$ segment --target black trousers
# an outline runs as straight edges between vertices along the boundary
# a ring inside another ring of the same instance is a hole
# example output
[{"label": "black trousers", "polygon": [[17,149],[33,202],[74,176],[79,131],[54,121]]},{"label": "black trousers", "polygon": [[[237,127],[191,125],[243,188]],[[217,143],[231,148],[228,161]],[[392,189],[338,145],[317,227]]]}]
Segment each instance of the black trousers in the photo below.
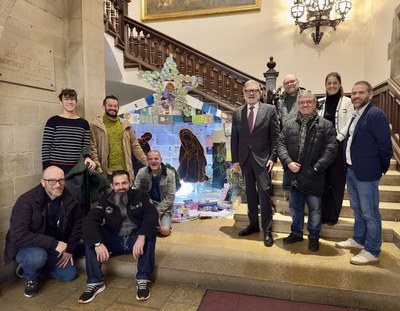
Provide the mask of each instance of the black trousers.
[{"label": "black trousers", "polygon": [[242,168],[242,172],[245,183],[248,208],[248,215],[251,226],[259,226],[258,205],[260,205],[261,222],[261,226],[264,232],[270,232],[272,223],[272,213],[271,200],[269,192],[271,184],[270,176],[266,168],[259,165],[255,160],[251,152],[249,156]]},{"label": "black trousers", "polygon": [[339,143],[337,156],[334,162],[328,168],[325,173],[325,187],[324,194],[321,201],[322,216],[321,223],[337,223],[341,210],[343,201],[346,179],[344,165],[343,142]]}]

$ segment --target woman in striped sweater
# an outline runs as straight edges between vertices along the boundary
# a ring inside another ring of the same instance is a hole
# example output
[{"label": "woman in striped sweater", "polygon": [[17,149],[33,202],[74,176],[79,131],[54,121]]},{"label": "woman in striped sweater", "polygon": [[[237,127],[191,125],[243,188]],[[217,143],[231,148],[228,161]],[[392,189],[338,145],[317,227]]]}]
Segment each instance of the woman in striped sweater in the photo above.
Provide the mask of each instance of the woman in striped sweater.
[{"label": "woman in striped sweater", "polygon": [[72,167],[77,163],[81,154],[83,154],[86,163],[90,169],[95,169],[96,165],[91,159],[90,148],[90,132],[89,123],[84,119],[79,117],[76,112],[77,104],[77,94],[75,90],[71,89],[63,89],[59,95],[59,100],[63,107],[63,111],[60,115],[52,116],[47,122],[44,129],[42,148],[42,164],[44,169],[52,165],[59,167],[67,174]]}]

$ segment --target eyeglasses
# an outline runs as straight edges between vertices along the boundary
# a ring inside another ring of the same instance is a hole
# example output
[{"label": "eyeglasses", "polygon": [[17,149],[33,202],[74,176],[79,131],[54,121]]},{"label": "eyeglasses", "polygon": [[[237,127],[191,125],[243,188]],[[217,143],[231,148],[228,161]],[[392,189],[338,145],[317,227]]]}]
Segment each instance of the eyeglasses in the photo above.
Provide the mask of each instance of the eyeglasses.
[{"label": "eyeglasses", "polygon": [[43,177],[43,180],[48,182],[49,184],[49,185],[53,186],[57,184],[58,182],[61,186],[65,184],[65,179],[44,179]]},{"label": "eyeglasses", "polygon": [[245,90],[246,95],[247,94],[251,94],[251,93],[255,94],[259,92],[261,90],[257,89],[249,89]]},{"label": "eyeglasses", "polygon": [[297,103],[301,106],[307,105],[311,105],[315,103],[314,102],[313,100],[308,100],[306,101],[300,101]]}]

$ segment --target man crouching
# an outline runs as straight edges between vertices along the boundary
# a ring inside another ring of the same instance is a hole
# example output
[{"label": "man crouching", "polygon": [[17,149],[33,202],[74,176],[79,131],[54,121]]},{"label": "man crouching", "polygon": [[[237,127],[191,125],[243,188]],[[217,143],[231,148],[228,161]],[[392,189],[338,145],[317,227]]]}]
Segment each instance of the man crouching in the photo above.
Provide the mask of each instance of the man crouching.
[{"label": "man crouching", "polygon": [[158,223],[158,213],[152,203],[148,194],[139,190],[132,190],[128,171],[114,171],[111,177],[111,187],[113,191],[99,199],[98,206],[90,211],[84,219],[82,226],[83,237],[86,245],[86,258],[87,288],[79,299],[79,303],[89,303],[100,293],[105,290],[104,277],[101,270],[101,264],[109,259],[110,255],[132,254],[134,259],[138,261],[136,278],[137,288],[136,300],[146,300],[151,296],[148,288],[154,268],[155,258],[156,230]]}]

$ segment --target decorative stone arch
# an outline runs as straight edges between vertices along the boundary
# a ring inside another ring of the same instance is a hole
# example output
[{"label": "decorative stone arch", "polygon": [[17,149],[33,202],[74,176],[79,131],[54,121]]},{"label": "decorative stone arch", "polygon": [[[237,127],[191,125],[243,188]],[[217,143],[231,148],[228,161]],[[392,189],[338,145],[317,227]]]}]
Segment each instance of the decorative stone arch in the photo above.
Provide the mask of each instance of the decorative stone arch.
[{"label": "decorative stone arch", "polygon": [[391,60],[391,65],[390,78],[397,80],[400,84],[400,4],[395,10],[395,14],[393,20],[392,32],[392,36],[391,41],[388,46],[388,59]]},{"label": "decorative stone arch", "polygon": [[6,23],[11,11],[15,4],[17,0],[2,0],[4,1],[0,1],[0,39],[2,35],[3,34]]}]

